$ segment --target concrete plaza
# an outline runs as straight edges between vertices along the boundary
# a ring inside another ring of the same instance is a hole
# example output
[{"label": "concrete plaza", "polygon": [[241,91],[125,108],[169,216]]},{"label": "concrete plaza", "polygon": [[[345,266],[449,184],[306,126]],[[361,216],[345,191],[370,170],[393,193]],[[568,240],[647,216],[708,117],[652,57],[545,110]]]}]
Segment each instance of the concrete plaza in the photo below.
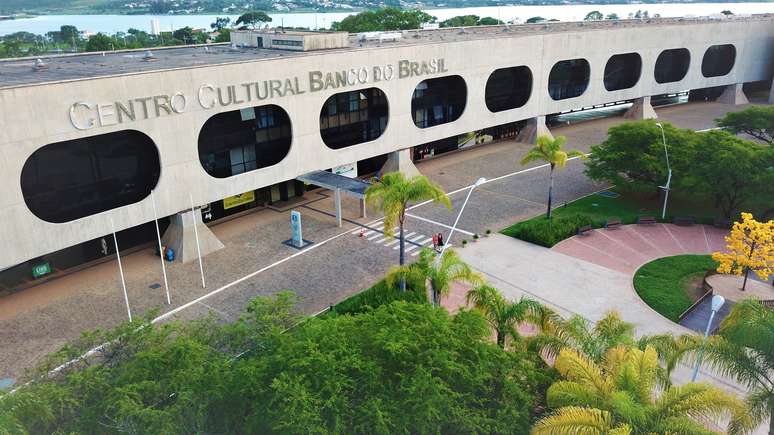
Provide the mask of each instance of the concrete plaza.
[{"label": "concrete plaza", "polygon": [[[288,289],[298,293],[304,313],[314,313],[371,285],[397,262],[397,251],[380,232],[378,216],[371,210],[372,219],[356,219],[359,204],[351,200],[344,201],[345,215],[352,219],[339,229],[333,217],[334,203],[325,191],[308,193],[308,203],[296,207],[303,214],[304,236],[315,242],[307,251],[298,251],[280,243],[290,237],[289,212],[264,209],[211,228],[226,247],[204,258],[206,288],[202,288],[197,263],[167,265],[172,306],[166,306],[159,260],[149,248],[123,257],[129,299],[133,315],[140,316],[155,309],[171,318],[194,318],[210,312],[227,321],[234,321],[250,299]],[[116,262],[108,262],[0,299],[0,377],[20,378],[24,370],[85,330],[111,327],[127,318]],[[544,211],[548,170],[522,168],[518,163],[530,145],[506,141],[448,154],[418,164],[419,170],[451,192],[452,210],[430,205],[413,208],[407,229],[419,245],[435,232],[447,232],[464,198],[465,191],[458,191],[481,176],[493,180],[476,190],[460,223],[463,234],[482,233],[487,229],[494,231]],[[704,129],[714,127],[713,119],[744,107],[710,103],[693,103],[657,109],[660,118],[683,128]],[[575,160],[557,174],[555,190],[557,203],[569,201],[607,187],[590,181],[584,176],[582,162]],[[626,121],[618,116],[554,129],[554,133],[568,136],[568,147],[588,151],[590,146],[604,140],[608,127]],[[579,293],[560,305],[566,308],[575,307],[574,297],[605,307],[606,300]],[[624,286],[626,276],[592,266],[582,270],[604,275]],[[544,264],[525,257],[525,264],[536,273],[535,279],[544,279],[538,273]],[[371,224],[369,237],[359,237],[358,225]]]}]

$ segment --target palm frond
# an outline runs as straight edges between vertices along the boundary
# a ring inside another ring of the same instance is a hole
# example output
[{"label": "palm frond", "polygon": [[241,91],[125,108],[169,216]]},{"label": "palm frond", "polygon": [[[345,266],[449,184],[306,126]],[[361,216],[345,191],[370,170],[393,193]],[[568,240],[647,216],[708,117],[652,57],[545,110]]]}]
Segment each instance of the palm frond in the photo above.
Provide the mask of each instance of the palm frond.
[{"label": "palm frond", "polygon": [[[581,407],[564,407],[559,409],[553,414],[542,419],[535,424],[532,429],[532,435],[548,435],[565,434],[588,435],[601,435],[609,433],[614,429],[611,415],[608,412],[593,408]],[[619,427],[615,433],[619,435],[632,433],[623,427]]]}]

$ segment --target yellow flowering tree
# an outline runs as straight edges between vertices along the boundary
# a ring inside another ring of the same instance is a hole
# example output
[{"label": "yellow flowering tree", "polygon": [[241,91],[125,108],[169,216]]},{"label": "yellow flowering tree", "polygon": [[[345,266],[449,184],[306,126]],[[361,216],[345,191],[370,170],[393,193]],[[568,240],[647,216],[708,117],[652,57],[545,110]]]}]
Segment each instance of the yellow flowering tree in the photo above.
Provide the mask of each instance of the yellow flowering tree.
[{"label": "yellow flowering tree", "polygon": [[767,222],[759,222],[754,219],[751,213],[741,213],[742,222],[735,222],[729,235],[725,237],[728,252],[714,252],[712,258],[719,263],[717,271],[721,273],[740,275],[744,274],[743,291],[745,290],[747,279],[750,271],[752,271],[765,281],[770,275],[774,274],[774,219]]}]

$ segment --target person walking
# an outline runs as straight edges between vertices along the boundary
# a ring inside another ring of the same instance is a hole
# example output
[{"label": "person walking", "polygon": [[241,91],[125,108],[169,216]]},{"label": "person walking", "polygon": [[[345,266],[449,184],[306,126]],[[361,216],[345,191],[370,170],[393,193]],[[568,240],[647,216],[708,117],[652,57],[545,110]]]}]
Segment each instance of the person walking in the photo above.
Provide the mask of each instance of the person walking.
[{"label": "person walking", "polygon": [[438,234],[433,234],[432,239],[433,249],[434,251],[438,251]]},{"label": "person walking", "polygon": [[439,232],[437,236],[438,238],[438,247],[442,249],[444,245],[443,236],[443,234]]}]

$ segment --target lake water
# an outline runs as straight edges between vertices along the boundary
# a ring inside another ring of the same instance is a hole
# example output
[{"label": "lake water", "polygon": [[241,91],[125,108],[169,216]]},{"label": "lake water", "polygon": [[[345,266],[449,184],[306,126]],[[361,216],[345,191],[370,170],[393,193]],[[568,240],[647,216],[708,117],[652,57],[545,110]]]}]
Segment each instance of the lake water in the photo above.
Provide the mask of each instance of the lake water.
[{"label": "lake water", "polygon": [[[737,14],[774,13],[774,1],[765,3],[703,3],[679,4],[582,5],[520,6],[485,7],[440,9],[426,10],[441,21],[454,16],[471,14],[499,18],[504,21],[518,20],[522,22],[531,17],[537,16],[564,21],[578,21],[583,19],[588,12],[597,10],[605,14],[615,13],[622,19],[639,9],[646,10],[652,15],[657,13],[664,17],[689,16],[702,16],[720,13],[723,10],[729,10]],[[133,28],[150,32],[151,19],[158,19],[163,31],[188,26],[196,28],[208,28],[218,15],[208,15],[49,15],[26,19],[0,21],[0,35],[23,31],[39,34],[58,29],[63,25],[75,25],[78,29],[96,32],[113,33]],[[291,14],[271,14],[274,25],[315,28],[325,28],[335,21],[340,21],[351,13],[295,13]],[[238,16],[229,16],[234,20]]]}]

